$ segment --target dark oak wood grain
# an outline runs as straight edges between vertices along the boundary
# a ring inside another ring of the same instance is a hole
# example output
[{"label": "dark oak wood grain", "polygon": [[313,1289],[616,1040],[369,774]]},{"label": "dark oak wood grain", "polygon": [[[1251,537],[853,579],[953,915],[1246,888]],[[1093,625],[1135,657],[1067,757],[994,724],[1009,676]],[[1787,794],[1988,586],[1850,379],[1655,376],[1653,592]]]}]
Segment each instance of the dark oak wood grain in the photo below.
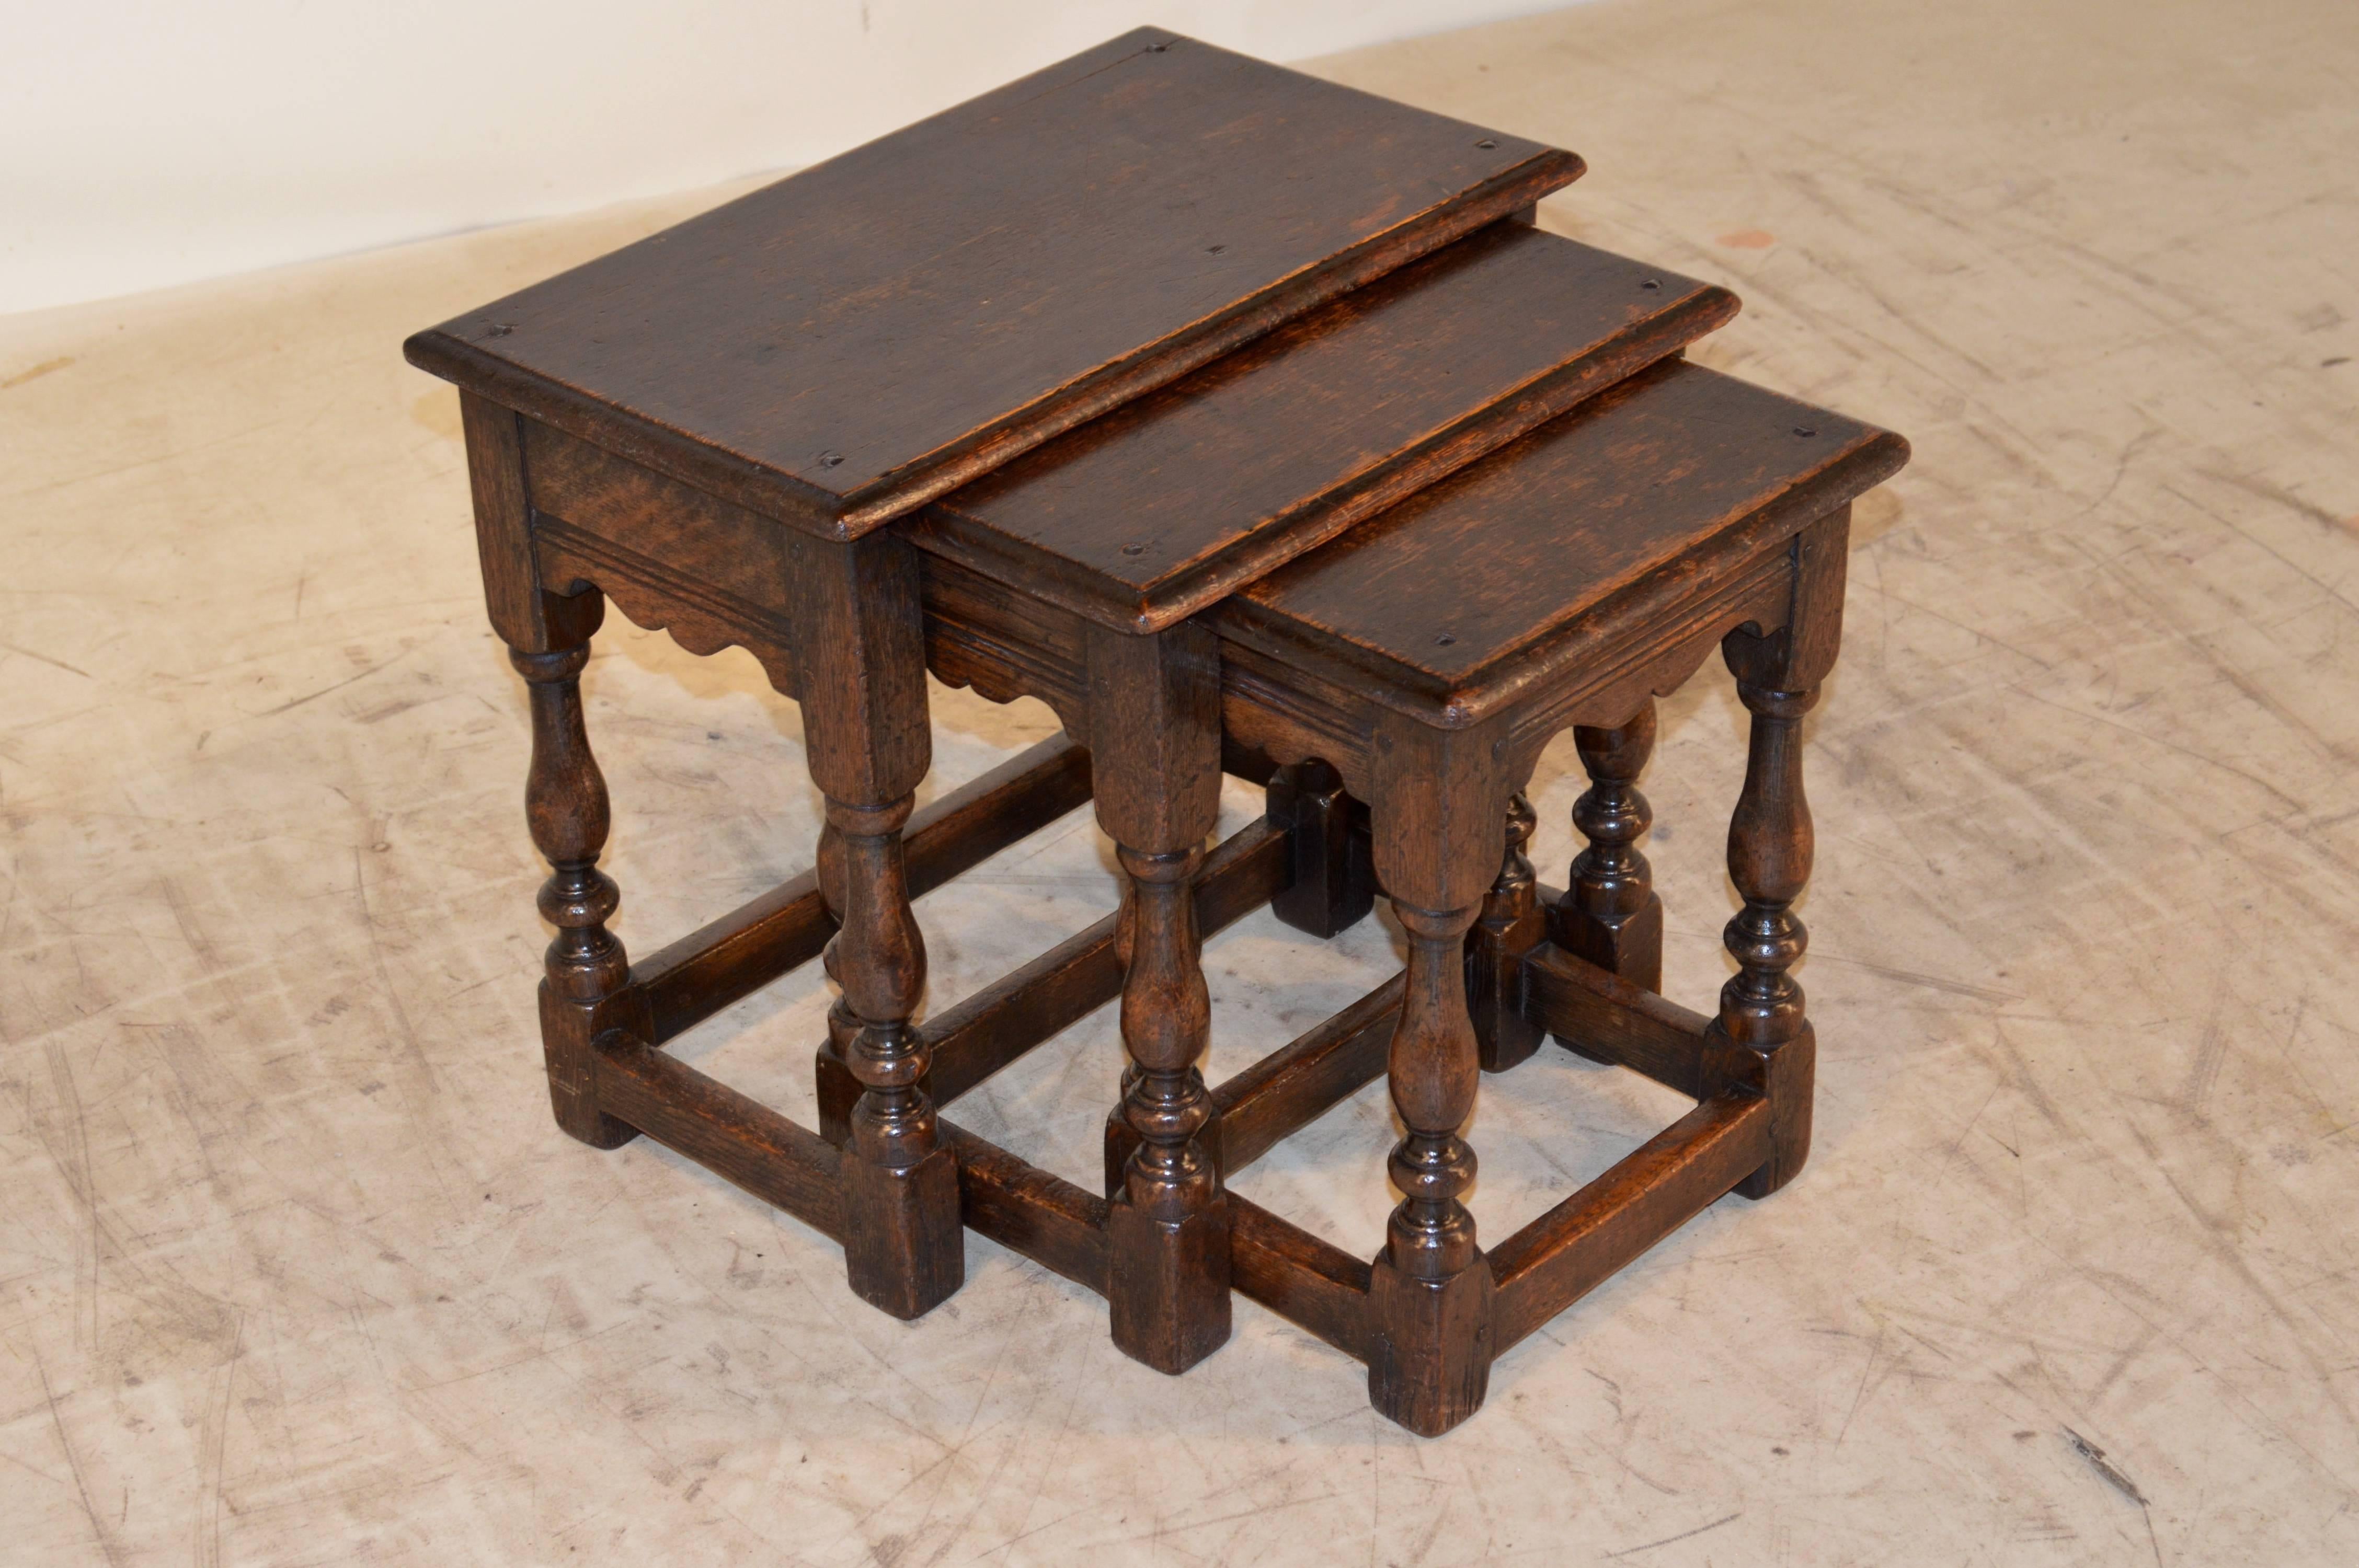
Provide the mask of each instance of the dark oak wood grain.
[{"label": "dark oak wood grain", "polygon": [[531,653],[552,651],[556,646],[542,613],[550,598],[536,563],[531,531],[531,510],[522,455],[525,424],[510,410],[462,391],[460,400],[486,610],[494,631],[512,650]]},{"label": "dark oak wood grain", "polygon": [[1893,474],[1908,459],[1901,438],[1681,361],[1645,371],[1520,440],[1244,589],[1211,613],[1223,637],[1288,658],[1307,658],[1407,711],[1470,725],[1589,654],[1582,638],[1560,635],[1616,595],[1739,526],[1776,542]]},{"label": "dark oak wood grain", "polygon": [[539,614],[552,641],[571,640],[572,644],[543,652],[511,651],[511,661],[528,684],[533,741],[525,803],[533,840],[552,868],[537,901],[539,913],[557,931],[546,952],[539,998],[546,1064],[556,1119],[568,1133],[594,1147],[611,1149],[630,1140],[631,1128],[604,1112],[597,1098],[592,1044],[624,1008],[629,967],[625,949],[606,925],[620,905],[619,888],[596,864],[610,828],[611,814],[606,786],[587,739],[579,681],[601,606],[594,594],[548,603]]},{"label": "dark oak wood grain", "polygon": [[667,632],[687,651],[708,655],[734,643],[753,653],[775,688],[792,698],[802,695],[797,652],[798,632],[788,587],[812,556],[831,546],[541,423],[521,420],[521,453],[528,481],[529,543],[543,579],[561,591],[584,584],[599,586],[636,625]]},{"label": "dark oak wood grain", "polygon": [[1138,1140],[1108,1214],[1114,1260],[1109,1300],[1114,1340],[1125,1353],[1167,1373],[1184,1371],[1224,1343],[1230,1332],[1229,1212],[1218,1169],[1197,1140],[1212,1112],[1199,1065],[1210,1039],[1210,1000],[1190,884],[1217,817],[1221,757],[1218,645],[1205,627],[1186,623],[1142,637],[1093,625],[1087,639],[1090,727],[1099,821],[1113,839],[1126,880],[1126,929],[1119,931],[1125,971],[1119,1020],[1126,1059],[1123,1114]]},{"label": "dark oak wood grain", "polygon": [[915,1318],[956,1292],[964,1275],[955,1157],[940,1142],[933,1104],[925,1090],[926,1043],[912,1022],[926,982],[926,951],[911,904],[902,833],[930,762],[917,554],[898,536],[879,533],[844,543],[799,539],[797,568],[785,585],[798,639],[793,651],[810,773],[825,796],[825,829],[819,857],[821,890],[841,927],[824,956],[842,991],[830,1028],[843,1037],[846,1062],[864,1086],[841,1170],[847,1278],[861,1298],[897,1317]]},{"label": "dark oak wood grain", "polygon": [[1626,1066],[1691,1098],[1702,1098],[1710,1087],[1703,1061],[1710,1016],[1695,1012],[1549,943],[1527,954],[1521,967],[1527,1016],[1588,1058]]},{"label": "dark oak wood grain", "polygon": [[841,1156],[835,1148],[774,1110],[647,1044],[618,1033],[602,1036],[595,1053],[599,1092],[616,1118],[836,1239],[843,1240],[847,1232],[840,1181]]},{"label": "dark oak wood grain", "polygon": [[1236,1290],[1363,1362],[1369,1358],[1373,1334],[1368,1303],[1372,1271],[1364,1262],[1236,1195],[1230,1195],[1234,1210],[1232,1268]]},{"label": "dark oak wood grain", "polygon": [[1106,1200],[1028,1163],[946,1120],[940,1125],[945,1143],[957,1156],[964,1224],[1074,1281],[1106,1296],[1112,1290]]},{"label": "dark oak wood grain", "polygon": [[[1387,878],[1395,911],[1407,933],[1409,949],[1401,1013],[1389,1044],[1386,1076],[1396,1113],[1405,1130],[1387,1162],[1387,1173],[1403,1196],[1388,1220],[1386,1244],[1371,1266],[1368,1381],[1372,1406],[1419,1435],[1438,1435],[1472,1415],[1484,1400],[1492,1356],[1494,1278],[1462,1195],[1477,1172],[1473,1150],[1459,1131],[1473,1111],[1479,1076],[1479,1054],[1463,985],[1462,947],[1478,908],[1429,910],[1408,902],[1397,880]],[[1380,834],[1428,835],[1433,826],[1414,805],[1394,816],[1395,800],[1381,792],[1371,798]]]},{"label": "dark oak wood grain", "polygon": [[1730,319],[1738,303],[1726,290],[1512,222],[1500,222],[1348,296],[942,498],[909,520],[910,535],[925,548],[1105,624],[1142,631],[1167,625],[1515,438]]},{"label": "dark oak wood grain", "polygon": [[1769,1141],[1770,1105],[1758,1096],[1731,1091],[1714,1096],[1553,1209],[1493,1249],[1490,1259],[1496,1276],[1495,1350],[1503,1351],[1544,1324],[1719,1197],[1764,1159]]},{"label": "dark oak wood grain", "polygon": [[1571,182],[1582,168],[1572,155],[1341,87],[1154,28],[1140,28],[411,339],[406,351],[421,368],[738,503],[839,538],[865,531],[1359,285]]},{"label": "dark oak wood grain", "polygon": [[1739,969],[1724,985],[1706,1044],[1706,1072],[1715,1080],[1749,1088],[1773,1100],[1777,1108],[1768,1160],[1748,1176],[1742,1189],[1750,1197],[1767,1196],[1798,1173],[1809,1152],[1812,1122],[1807,1084],[1814,1067],[1815,1036],[1801,988],[1789,972],[1807,948],[1807,931],[1790,908],[1806,886],[1813,857],[1813,828],[1802,786],[1800,719],[1817,699],[1817,687],[1786,692],[1738,680],[1738,694],[1751,716],[1747,770],[1726,843],[1730,876],[1745,904],[1724,927],[1723,941]]}]

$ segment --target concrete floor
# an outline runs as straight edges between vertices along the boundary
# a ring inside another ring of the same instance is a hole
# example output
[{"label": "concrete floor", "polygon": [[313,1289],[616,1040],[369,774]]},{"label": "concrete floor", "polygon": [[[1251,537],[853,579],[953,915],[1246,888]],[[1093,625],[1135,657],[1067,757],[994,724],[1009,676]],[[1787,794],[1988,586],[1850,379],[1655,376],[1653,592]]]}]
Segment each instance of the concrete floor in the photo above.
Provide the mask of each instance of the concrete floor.
[{"label": "concrete floor", "polygon": [[[403,333],[677,218],[718,193],[0,323],[6,910],[0,917],[0,1510],[9,1563],[2342,1563],[2359,1561],[2359,1001],[2349,975],[2359,930],[2359,299],[2353,289],[2359,13],[2344,0],[2247,5],[1653,1],[1598,5],[1326,61],[1333,77],[1582,150],[1596,172],[1542,210],[1550,227],[1734,286],[1747,312],[1698,357],[1905,431],[1917,460],[1859,515],[1846,656],[1811,731],[1820,852],[1806,978],[1822,1043],[1820,1135],[1812,1169],[1772,1203],[1724,1202],[1499,1363],[1488,1409],[1447,1440],[1420,1443],[1370,1415],[1356,1366],[1245,1303],[1231,1346],[1179,1381],[1115,1356],[1094,1298],[976,1238],[962,1294],[916,1326],[854,1303],[831,1244],[646,1142],[601,1156],[549,1124],[533,1028],[537,867],[521,823],[524,694],[483,624],[452,397],[398,362]],[[593,734],[615,792],[624,936],[646,950],[804,864],[816,823],[795,717],[741,654],[702,662],[620,623],[587,676]],[[1555,1053],[1484,1090],[1477,1218],[1498,1237],[1671,1119],[1670,1097]],[[1722,977],[1720,836],[1742,761],[1726,680],[1710,669],[1669,705],[1651,782],[1674,993],[1702,1005]],[[1083,814],[924,903],[939,1007],[1113,906],[1105,849]],[[1262,917],[1212,944],[1222,1072],[1376,983],[1397,960],[1380,925],[1317,951]],[[1103,1013],[965,1105],[962,1119],[1083,1179],[1117,1058]],[[1389,1122],[1374,1090],[1246,1175],[1242,1190],[1358,1250],[1376,1245]],[[698,1032],[685,1054],[799,1116],[826,998],[803,974]],[[939,788],[1049,731],[1046,710],[938,691]],[[1578,766],[1560,744],[1537,781],[1543,858],[1560,877]]]}]

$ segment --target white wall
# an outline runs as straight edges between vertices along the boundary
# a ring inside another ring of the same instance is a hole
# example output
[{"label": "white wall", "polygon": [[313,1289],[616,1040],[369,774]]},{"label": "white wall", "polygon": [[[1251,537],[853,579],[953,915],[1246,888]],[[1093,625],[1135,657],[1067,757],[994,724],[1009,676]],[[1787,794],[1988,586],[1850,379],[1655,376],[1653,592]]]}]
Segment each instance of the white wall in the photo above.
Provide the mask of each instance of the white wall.
[{"label": "white wall", "polygon": [[1549,7],[1546,0],[0,0],[0,313],[87,299],[647,195],[810,162],[1144,22],[1283,61]]}]

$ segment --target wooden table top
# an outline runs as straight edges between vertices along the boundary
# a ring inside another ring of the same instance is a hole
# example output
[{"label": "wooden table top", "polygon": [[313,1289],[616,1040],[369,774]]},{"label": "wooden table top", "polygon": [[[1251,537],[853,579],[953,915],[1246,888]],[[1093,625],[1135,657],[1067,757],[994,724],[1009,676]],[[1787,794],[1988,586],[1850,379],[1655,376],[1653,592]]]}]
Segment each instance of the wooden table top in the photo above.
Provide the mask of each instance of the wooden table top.
[{"label": "wooden table top", "polygon": [[1726,290],[1506,221],[1366,287],[933,503],[907,524],[921,546],[1112,626],[1143,632],[1175,622],[1724,323],[1739,306]]},{"label": "wooden table top", "polygon": [[853,537],[1489,221],[1522,209],[1581,174],[1577,157],[1323,81],[1161,30],[1138,29],[411,339],[405,351],[420,368],[729,500],[837,537]]},{"label": "wooden table top", "polygon": [[1902,437],[1679,360],[1646,371],[1327,545],[1244,588],[1212,613],[1221,633],[1274,652],[1301,651],[1353,668],[1430,704],[1436,722],[1460,722],[1486,709],[1508,686],[1532,677],[1535,652],[1643,577],[1743,524],[1767,523],[1770,530],[1749,548],[1795,532],[1899,470],[1909,452]]}]

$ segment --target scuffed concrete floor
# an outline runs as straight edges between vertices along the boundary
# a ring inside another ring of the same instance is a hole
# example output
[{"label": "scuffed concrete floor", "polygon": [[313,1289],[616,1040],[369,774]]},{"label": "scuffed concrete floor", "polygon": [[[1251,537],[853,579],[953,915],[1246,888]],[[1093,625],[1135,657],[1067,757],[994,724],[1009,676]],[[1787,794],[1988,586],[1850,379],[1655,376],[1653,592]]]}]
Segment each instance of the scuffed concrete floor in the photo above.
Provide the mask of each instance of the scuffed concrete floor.
[{"label": "scuffed concrete floor", "polygon": [[[913,1327],[855,1304],[826,1241],[646,1142],[601,1156],[554,1131],[538,1079],[523,692],[482,622],[452,397],[398,362],[401,335],[717,199],[484,233],[178,293],[0,321],[6,907],[0,918],[0,1559],[25,1563],[2335,1563],[2359,1561],[2358,1133],[2359,500],[2351,5],[1603,4],[1325,62],[1334,77],[1581,149],[1596,172],[1542,211],[1550,227],[1734,286],[1748,308],[1700,358],[1904,430],[1917,460],[1859,515],[1846,656],[1810,736],[1821,850],[1805,976],[1822,1039],[1821,1137],[1806,1177],[1767,1205],[1727,1200],[1500,1362],[1487,1410],[1446,1441],[1419,1443],[1370,1415],[1357,1367],[1245,1303],[1231,1346],[1178,1381],[1115,1356],[1094,1298],[976,1238],[962,1294]],[[587,676],[593,734],[615,793],[624,936],[641,952],[802,866],[817,824],[794,716],[741,654],[703,662],[618,622]],[[1495,1238],[1671,1119],[1669,1097],[1555,1053],[1484,1090],[1477,1217]],[[1701,1006],[1722,978],[1720,836],[1740,767],[1738,708],[1712,668],[1666,708],[1652,849],[1670,909],[1670,989]],[[924,903],[939,1007],[1113,906],[1106,853],[1084,813]],[[1397,961],[1379,924],[1320,951],[1261,917],[1212,944],[1222,1072],[1360,993]],[[1117,1057],[1103,1013],[964,1105],[961,1118],[1084,1180]],[[1245,1176],[1242,1190],[1360,1250],[1378,1238],[1388,1119],[1375,1090]],[[799,1116],[826,997],[805,973],[695,1033],[684,1053]],[[1046,711],[937,690],[939,789],[1049,731]],[[1538,779],[1544,862],[1560,878],[1578,765],[1560,744]]]}]

